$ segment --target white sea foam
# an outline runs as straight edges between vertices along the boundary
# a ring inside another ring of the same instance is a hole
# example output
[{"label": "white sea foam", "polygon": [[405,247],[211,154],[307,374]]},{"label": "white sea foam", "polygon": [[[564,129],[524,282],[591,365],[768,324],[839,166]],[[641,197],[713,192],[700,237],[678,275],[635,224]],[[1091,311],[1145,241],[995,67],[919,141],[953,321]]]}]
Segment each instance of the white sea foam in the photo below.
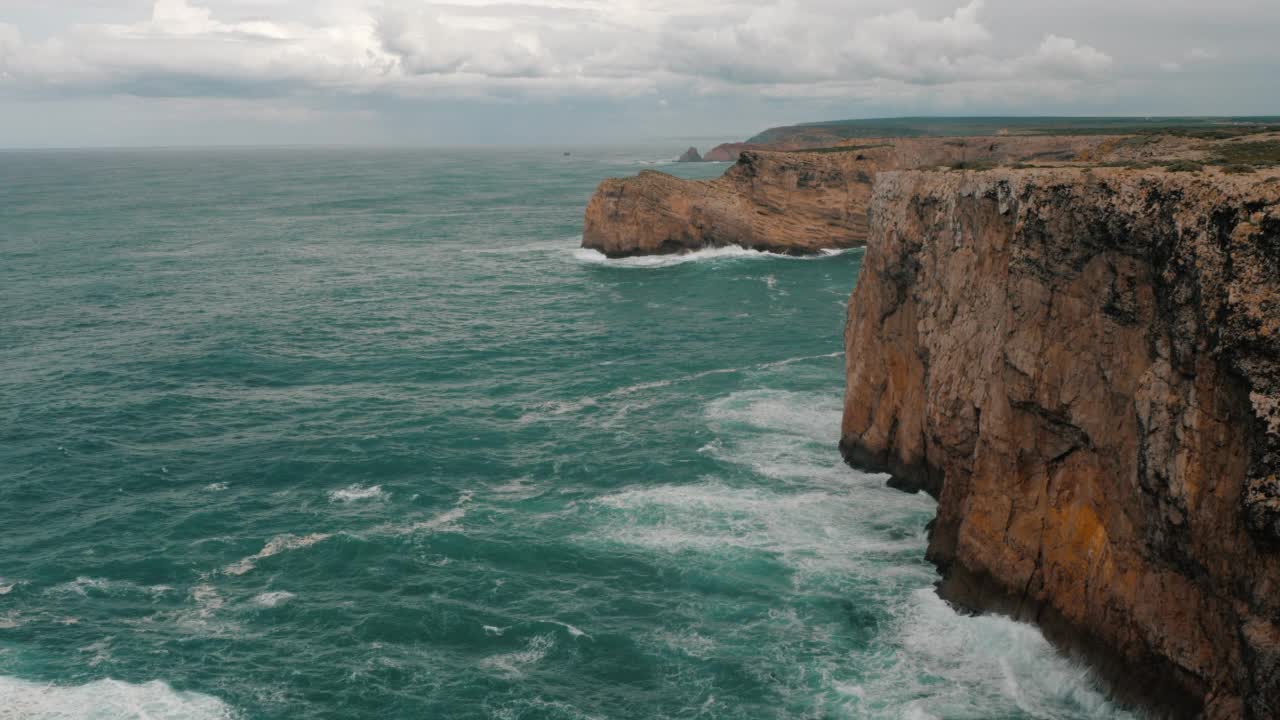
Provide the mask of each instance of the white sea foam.
[{"label": "white sea foam", "polygon": [[162,595],[173,590],[172,586],[164,585],[141,586],[128,581],[80,576],[71,581],[50,587],[44,592],[52,594],[71,594],[87,597],[91,595],[107,595],[116,596],[134,594],[144,594],[154,596]]},{"label": "white sea foam", "polygon": [[[1027,715],[1031,717],[1054,717],[1065,707],[1076,708],[1084,718],[1128,718],[1133,716],[1112,706],[1096,687],[1088,670],[1057,653],[1037,628],[999,616],[972,616],[959,614],[936,595],[931,587],[915,590],[898,610],[895,625],[897,651],[893,664],[865,680],[867,697],[891,701],[901,699],[905,717],[919,718]],[[920,678],[931,678],[927,685],[918,684]]]},{"label": "white sea foam", "polygon": [[144,718],[148,720],[232,720],[239,715],[220,699],[199,693],[176,691],[161,681],[133,684],[112,680],[101,680],[82,685],[67,686],[27,681],[11,677],[0,677],[0,720],[135,720]]},{"label": "white sea foam", "polygon": [[481,666],[495,669],[510,677],[519,677],[523,675],[526,668],[542,660],[556,644],[553,636],[549,634],[533,636],[522,650],[490,656],[481,661]]},{"label": "white sea foam", "polygon": [[747,366],[718,368],[667,379],[638,383],[617,388],[598,396],[589,396],[571,401],[549,401],[538,406],[539,411],[526,413],[519,419],[521,423],[578,412],[590,408],[599,407],[603,404],[638,394],[672,386],[678,384],[693,382],[710,376],[757,371],[775,370],[795,363],[839,357],[845,354],[841,351],[817,355],[799,356]]},{"label": "white sea foam", "polygon": [[189,594],[196,607],[196,613],[199,618],[206,619],[210,617],[224,606],[225,602],[214,586],[206,583],[194,586]]},{"label": "white sea foam", "polygon": [[826,258],[842,254],[848,250],[832,249],[824,249],[815,254],[798,256],[751,249],[738,246],[726,246],[722,247],[708,248],[678,254],[644,255],[621,258],[611,258],[596,250],[588,248],[579,248],[573,251],[573,257],[580,262],[590,264],[624,268],[664,268],[691,262],[731,259],[770,259],[805,260]]},{"label": "white sea foam", "polygon": [[521,477],[491,488],[492,492],[505,500],[523,500],[542,495],[544,490],[535,483],[528,477]]},{"label": "white sea foam", "polygon": [[[834,448],[841,410],[840,393],[801,393],[767,389],[737,392],[708,403],[704,416],[716,437],[699,450],[725,464],[727,472],[678,483],[642,483],[597,498],[586,506],[593,529],[575,539],[587,544],[607,543],[700,578],[776,577],[779,568],[791,582],[792,593],[770,589],[768,606],[738,615],[720,600],[696,594],[686,609],[673,609],[671,623],[644,639],[658,651],[705,658],[747,641],[763,661],[752,670],[815,715],[890,720],[954,717],[1124,717],[1095,690],[1087,673],[1055,652],[1035,628],[1002,618],[960,616],[932,591],[936,573],[924,562],[925,524],[936,504],[925,495],[906,495],[884,487],[885,476],[858,472],[842,464]],[[848,597],[854,631],[869,633],[861,650],[849,654],[850,620],[814,611],[815,605]]]},{"label": "white sea foam", "polygon": [[466,516],[468,508],[474,497],[474,491],[467,490],[460,493],[453,507],[426,520],[417,521],[406,525],[386,524],[376,527],[373,531],[379,533],[402,534],[410,534],[422,532],[436,532],[456,529],[456,524]]},{"label": "white sea foam", "polygon": [[379,485],[367,486],[353,484],[345,488],[331,491],[327,494],[331,503],[348,503],[363,500],[384,498],[385,494]]},{"label": "white sea foam", "polygon": [[588,639],[592,639],[592,636],[576,627],[567,623],[555,620],[546,620],[545,622],[563,627],[568,631],[571,636],[576,638],[580,637],[584,637]]},{"label": "white sea foam", "polygon": [[296,597],[294,593],[286,591],[272,591],[259,594],[251,600],[256,605],[267,608],[273,608],[286,603]]},{"label": "white sea foam", "polygon": [[285,534],[277,536],[268,541],[261,551],[251,556],[242,559],[225,567],[222,572],[229,575],[242,575],[253,569],[259,560],[276,555],[283,552],[308,547],[331,537],[330,533],[314,533],[303,536]]}]

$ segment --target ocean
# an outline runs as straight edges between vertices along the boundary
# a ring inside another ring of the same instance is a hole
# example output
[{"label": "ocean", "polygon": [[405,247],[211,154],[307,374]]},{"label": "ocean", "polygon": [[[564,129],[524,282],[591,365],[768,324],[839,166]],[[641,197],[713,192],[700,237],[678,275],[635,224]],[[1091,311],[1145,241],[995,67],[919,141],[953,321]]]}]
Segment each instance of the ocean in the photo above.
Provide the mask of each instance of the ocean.
[{"label": "ocean", "polygon": [[842,326],[862,251],[801,259],[735,250],[614,261],[578,248],[583,207],[599,180],[648,168],[712,178],[727,166],[654,164],[662,148],[578,150],[189,150],[16,152],[0,153],[0,719],[232,718],[691,719],[1128,717],[1108,703],[1084,669],[1058,655],[1032,626],[956,613],[934,594],[935,570],[922,559],[933,501],[884,488],[885,477],[843,466],[836,448],[842,397]]}]

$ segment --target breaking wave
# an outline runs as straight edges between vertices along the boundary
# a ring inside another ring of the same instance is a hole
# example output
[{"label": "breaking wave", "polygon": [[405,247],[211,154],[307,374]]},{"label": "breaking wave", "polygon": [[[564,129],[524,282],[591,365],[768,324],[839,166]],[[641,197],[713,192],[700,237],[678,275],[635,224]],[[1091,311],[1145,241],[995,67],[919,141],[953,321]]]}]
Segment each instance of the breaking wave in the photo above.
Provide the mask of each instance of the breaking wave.
[{"label": "breaking wave", "polygon": [[732,259],[772,259],[805,260],[823,259],[843,254],[850,251],[846,249],[825,249],[814,255],[797,256],[745,248],[738,246],[724,246],[726,247],[707,248],[681,254],[646,255],[621,258],[611,258],[596,250],[588,248],[579,248],[573,251],[574,258],[582,263],[612,267],[631,268],[663,268],[691,262]]},{"label": "breaking wave", "polygon": [[33,682],[10,677],[0,677],[0,720],[131,720],[141,718],[152,720],[233,720],[239,716],[230,707],[217,698],[193,692],[176,691],[161,681],[133,684],[108,679],[75,686],[67,686]]}]

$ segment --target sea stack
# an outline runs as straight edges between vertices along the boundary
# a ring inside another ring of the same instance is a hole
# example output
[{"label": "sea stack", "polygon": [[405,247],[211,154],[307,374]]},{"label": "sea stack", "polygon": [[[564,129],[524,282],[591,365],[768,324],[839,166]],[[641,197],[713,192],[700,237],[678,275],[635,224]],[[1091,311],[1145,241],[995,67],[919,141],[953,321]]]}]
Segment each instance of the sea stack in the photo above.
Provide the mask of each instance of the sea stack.
[{"label": "sea stack", "polygon": [[703,162],[703,159],[695,147],[689,147],[685,152],[681,154],[677,160],[677,162],[685,163],[692,162]]}]

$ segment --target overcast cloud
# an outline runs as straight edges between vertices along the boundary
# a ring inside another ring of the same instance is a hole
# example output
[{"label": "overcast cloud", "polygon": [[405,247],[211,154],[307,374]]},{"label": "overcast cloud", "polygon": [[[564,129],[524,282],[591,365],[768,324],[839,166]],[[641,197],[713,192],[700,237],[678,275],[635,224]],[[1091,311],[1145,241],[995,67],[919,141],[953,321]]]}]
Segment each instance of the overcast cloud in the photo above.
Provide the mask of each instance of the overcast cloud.
[{"label": "overcast cloud", "polygon": [[835,118],[915,114],[1279,114],[1280,2],[1178,0],[964,1],[798,0],[537,0],[425,2],[412,0],[0,0],[0,146],[305,142],[342,143],[443,143],[607,142],[698,135],[732,140],[774,124]]}]

